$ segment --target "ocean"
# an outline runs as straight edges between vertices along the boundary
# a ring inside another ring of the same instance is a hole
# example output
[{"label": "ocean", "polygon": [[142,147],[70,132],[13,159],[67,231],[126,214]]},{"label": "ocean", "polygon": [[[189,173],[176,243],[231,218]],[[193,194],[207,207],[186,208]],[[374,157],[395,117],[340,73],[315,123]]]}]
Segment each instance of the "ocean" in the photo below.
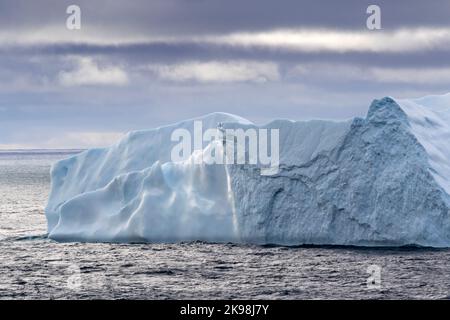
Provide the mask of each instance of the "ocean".
[{"label": "ocean", "polygon": [[52,151],[44,150],[20,151],[0,151],[0,299],[446,299],[450,298],[450,249],[412,248],[372,248],[303,246],[295,247],[219,244],[199,242],[168,244],[57,243],[46,238],[46,222],[44,211],[50,187],[49,171],[52,163],[68,156],[74,151],[67,150]]}]

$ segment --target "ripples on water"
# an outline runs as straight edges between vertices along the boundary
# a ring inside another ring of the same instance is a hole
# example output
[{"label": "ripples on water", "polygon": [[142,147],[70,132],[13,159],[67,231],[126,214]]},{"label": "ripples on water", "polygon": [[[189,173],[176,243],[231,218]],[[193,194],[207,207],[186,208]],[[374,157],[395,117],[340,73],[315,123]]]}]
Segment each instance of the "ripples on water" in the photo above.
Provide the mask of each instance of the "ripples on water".
[{"label": "ripples on water", "polygon": [[[197,243],[163,244],[107,244],[57,243],[45,238],[46,220],[43,212],[50,186],[49,169],[52,162],[67,156],[67,153],[41,152],[0,152],[0,298],[63,299],[75,298],[196,299],[313,299],[322,298],[339,299],[446,298],[450,296],[449,250],[415,249],[373,249],[318,247],[302,247],[296,248]],[[371,289],[367,288],[367,268],[371,265],[381,265],[381,289]]]}]

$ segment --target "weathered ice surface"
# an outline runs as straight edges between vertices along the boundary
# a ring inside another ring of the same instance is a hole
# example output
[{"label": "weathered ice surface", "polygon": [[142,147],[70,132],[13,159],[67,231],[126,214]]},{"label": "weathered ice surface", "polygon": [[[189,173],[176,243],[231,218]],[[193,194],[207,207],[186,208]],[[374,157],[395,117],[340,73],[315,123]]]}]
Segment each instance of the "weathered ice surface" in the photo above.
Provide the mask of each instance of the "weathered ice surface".
[{"label": "weathered ice surface", "polygon": [[[170,135],[177,126],[192,130],[193,120],[153,130],[131,133],[112,148],[91,150],[69,159],[58,162],[52,169],[52,190],[46,212],[50,239],[66,241],[141,241],[164,242],[197,240],[285,244],[326,244],[380,246],[397,246],[410,244],[440,247],[450,247],[450,95],[398,101],[386,97],[373,102],[365,119],[358,118],[343,122],[319,121],[296,122],[281,119],[259,127],[241,118],[226,114],[212,114],[202,118],[204,128],[213,128],[221,123],[233,128],[265,128],[280,129],[280,167],[278,173],[270,176],[262,175],[259,165],[217,165],[195,164],[196,152],[188,161],[170,162],[170,151],[174,144],[170,140]],[[207,157],[209,145],[204,145],[203,155]]]}]

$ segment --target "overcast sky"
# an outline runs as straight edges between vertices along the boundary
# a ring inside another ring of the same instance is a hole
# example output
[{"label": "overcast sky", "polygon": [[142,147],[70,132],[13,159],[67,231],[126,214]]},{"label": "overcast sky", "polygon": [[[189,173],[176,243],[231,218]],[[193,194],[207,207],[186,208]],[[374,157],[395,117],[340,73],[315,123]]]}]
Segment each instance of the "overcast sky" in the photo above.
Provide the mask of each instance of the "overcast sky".
[{"label": "overcast sky", "polygon": [[[259,124],[274,118],[307,119],[315,118],[342,119],[364,115],[372,99],[390,95],[401,98],[450,92],[450,0],[422,1],[405,0],[387,1],[344,0],[340,1],[260,0],[158,0],[119,1],[0,0],[0,148],[78,148],[108,145],[129,130],[150,128],[217,111],[235,113]],[[66,8],[73,3],[81,7],[81,30],[67,30],[66,25]],[[382,30],[367,30],[367,6],[377,4],[381,9]]]}]

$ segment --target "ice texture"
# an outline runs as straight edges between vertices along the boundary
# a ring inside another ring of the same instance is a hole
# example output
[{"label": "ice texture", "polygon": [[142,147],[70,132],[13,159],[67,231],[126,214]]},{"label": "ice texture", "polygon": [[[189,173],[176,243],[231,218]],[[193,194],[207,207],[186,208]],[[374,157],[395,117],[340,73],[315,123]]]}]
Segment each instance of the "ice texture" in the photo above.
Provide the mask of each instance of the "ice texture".
[{"label": "ice texture", "polygon": [[[414,245],[440,247],[450,247],[450,95],[394,100],[389,97],[373,101],[365,118],[357,118],[339,122],[319,120],[305,121],[276,120],[265,125],[257,126],[242,118],[224,113],[216,113],[157,129],[130,133],[117,144],[109,148],[89,150],[55,164],[52,169],[52,189],[46,210],[49,237],[59,241],[167,242],[200,240],[204,241],[291,245],[312,244],[374,246],[391,246]],[[194,120],[201,120],[205,129],[220,126],[227,128],[279,129],[280,143],[280,164],[278,174],[262,175],[260,165],[218,165],[196,164],[195,158],[201,156],[207,159],[213,146],[221,153],[222,144],[206,143],[187,160],[171,163],[170,154],[175,143],[169,137],[175,128],[185,128],[192,132]]]}]

